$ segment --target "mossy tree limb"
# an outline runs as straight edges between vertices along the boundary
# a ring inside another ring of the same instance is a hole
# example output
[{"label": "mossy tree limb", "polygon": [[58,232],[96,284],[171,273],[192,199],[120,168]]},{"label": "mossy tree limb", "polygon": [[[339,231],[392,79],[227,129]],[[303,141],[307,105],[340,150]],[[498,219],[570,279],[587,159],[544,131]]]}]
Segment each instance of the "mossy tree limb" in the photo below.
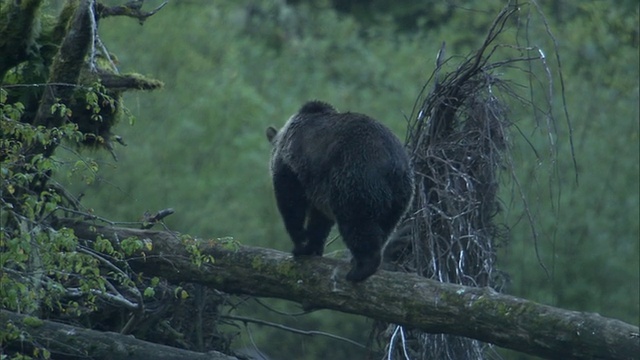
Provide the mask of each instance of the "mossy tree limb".
[{"label": "mossy tree limb", "polygon": [[196,266],[185,246],[185,242],[172,233],[167,232],[95,226],[91,224],[67,222],[80,238],[90,241],[100,234],[117,245],[120,239],[135,237],[153,241],[153,249],[146,248],[129,261],[131,268],[148,276],[158,276],[174,283],[187,282],[201,284],[229,293],[278,298],[297,302],[307,309],[331,309],[363,316],[431,333],[444,333],[472,338],[526,353],[551,359],[634,359],[640,351],[640,340],[638,327],[594,314],[561,309],[498,293],[489,288],[477,288],[438,282],[409,274],[380,271],[362,284],[353,285],[343,279],[349,266],[347,262],[324,257],[295,260],[288,254],[268,249],[241,246],[235,247],[216,241],[191,242],[199,247],[200,256],[211,256],[215,261]]},{"label": "mossy tree limb", "polygon": [[[58,353],[63,353],[68,357],[74,357],[79,356],[83,358],[100,359],[158,360],[164,359],[181,360],[233,360],[237,358],[214,351],[203,353],[186,350],[136,339],[135,337],[112,332],[102,332],[34,318],[0,309],[0,326],[29,334],[31,338],[36,339],[38,344],[47,344],[48,350]],[[23,338],[9,339],[3,343],[3,348],[11,350],[15,347],[20,350],[24,351],[25,343]]]},{"label": "mossy tree limb", "polygon": [[63,120],[61,115],[57,115],[51,114],[51,107],[58,99],[64,103],[69,103],[74,91],[74,87],[77,83],[84,65],[86,56],[92,40],[92,33],[91,29],[92,23],[90,8],[90,1],[84,1],[80,1],[71,20],[65,37],[62,42],[60,49],[54,59],[49,76],[48,83],[51,84],[43,94],[34,123],[37,125],[44,125],[48,127],[56,127],[61,125]]},{"label": "mossy tree limb", "polygon": [[167,0],[151,11],[142,11],[143,1],[139,0],[134,0],[127,3],[123,5],[109,7],[104,5],[100,3],[97,4],[97,11],[100,17],[103,18],[114,16],[125,16],[134,18],[138,19],[141,24],[148,18],[156,13],[168,4]]},{"label": "mossy tree limb", "polygon": [[153,90],[161,88],[164,84],[160,80],[150,79],[138,74],[120,74],[102,73],[98,75],[101,82],[108,89],[116,91],[122,91],[131,89],[142,90]]},{"label": "mossy tree limb", "polygon": [[35,44],[34,40],[35,34],[37,12],[43,1],[41,0],[26,0],[24,1],[7,1],[0,10],[0,55],[0,79],[2,79],[7,71],[13,67],[28,59],[29,48]]}]

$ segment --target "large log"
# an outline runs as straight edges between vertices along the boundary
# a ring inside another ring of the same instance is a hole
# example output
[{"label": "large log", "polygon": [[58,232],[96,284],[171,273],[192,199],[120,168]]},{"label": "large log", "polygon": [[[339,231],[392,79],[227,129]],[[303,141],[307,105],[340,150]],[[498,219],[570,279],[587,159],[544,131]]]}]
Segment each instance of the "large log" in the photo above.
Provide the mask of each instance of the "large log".
[{"label": "large log", "polygon": [[347,282],[344,277],[349,267],[348,262],[324,257],[294,259],[291,255],[275,250],[245,246],[231,246],[227,243],[214,240],[200,240],[198,245],[202,255],[214,257],[214,262],[195,265],[180,236],[169,232],[98,226],[85,223],[67,223],[80,239],[93,240],[99,234],[117,245],[120,240],[131,237],[151,240],[154,247],[144,249],[139,256],[132,257],[128,262],[132,268],[149,276],[158,276],[175,283],[186,282],[201,284],[229,293],[279,298],[297,302],[307,309],[324,308],[355,314],[432,333],[444,333],[472,338],[529,354],[551,359],[636,359],[640,351],[640,339],[638,327],[593,313],[577,312],[544,305],[532,301],[498,293],[489,288],[477,288],[438,282],[414,275],[394,272],[381,271],[362,283],[354,284]]},{"label": "large log", "polygon": [[[202,353],[186,350],[140,340],[134,337],[112,332],[102,332],[69,325],[46,320],[42,320],[0,309],[0,326],[7,329],[13,328],[35,340],[39,344],[56,353],[55,359],[73,359],[84,358],[93,359],[164,360],[237,360],[237,358],[213,351]],[[10,352],[15,351],[25,354],[25,346],[30,346],[19,337],[13,340],[5,339],[2,345],[3,350]]]}]

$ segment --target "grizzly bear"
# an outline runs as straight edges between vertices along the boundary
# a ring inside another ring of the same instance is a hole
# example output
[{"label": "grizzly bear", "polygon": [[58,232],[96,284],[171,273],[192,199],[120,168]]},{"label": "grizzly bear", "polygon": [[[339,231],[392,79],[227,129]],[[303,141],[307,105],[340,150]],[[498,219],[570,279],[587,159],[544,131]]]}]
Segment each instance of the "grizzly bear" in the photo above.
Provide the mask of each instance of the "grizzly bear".
[{"label": "grizzly bear", "polygon": [[399,139],[386,127],[367,115],[349,112],[339,113],[332,105],[319,101],[310,101],[303,105],[286,123],[279,132],[271,126],[267,130],[267,137],[273,146],[270,167],[277,205],[286,229],[294,244],[293,256],[322,256],[326,240],[335,222],[340,234],[352,255],[352,266],[345,279],[354,282],[363,281],[376,272],[380,265],[385,244],[408,207],[413,195],[413,172],[408,155]]}]

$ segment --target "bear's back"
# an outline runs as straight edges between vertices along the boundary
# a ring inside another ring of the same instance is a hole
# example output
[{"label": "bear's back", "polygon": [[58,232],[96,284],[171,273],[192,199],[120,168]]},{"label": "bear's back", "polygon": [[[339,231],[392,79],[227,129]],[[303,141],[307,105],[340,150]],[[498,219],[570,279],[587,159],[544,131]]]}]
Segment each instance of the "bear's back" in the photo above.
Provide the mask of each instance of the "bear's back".
[{"label": "bear's back", "polygon": [[373,119],[365,115],[356,113],[335,113],[333,114],[315,114],[297,115],[286,125],[280,140],[294,167],[320,174],[325,173],[332,169],[347,167],[372,167],[377,168],[387,161],[401,165],[409,162],[403,146],[396,136],[385,126]]},{"label": "bear's back", "polygon": [[363,210],[380,205],[379,200],[392,198],[397,196],[404,197],[411,192],[412,176],[408,157],[401,142],[388,128],[368,116],[357,113],[318,113],[316,114],[298,114],[291,118],[280,135],[281,153],[304,185],[308,197],[315,206],[332,218],[330,202],[358,203]]}]

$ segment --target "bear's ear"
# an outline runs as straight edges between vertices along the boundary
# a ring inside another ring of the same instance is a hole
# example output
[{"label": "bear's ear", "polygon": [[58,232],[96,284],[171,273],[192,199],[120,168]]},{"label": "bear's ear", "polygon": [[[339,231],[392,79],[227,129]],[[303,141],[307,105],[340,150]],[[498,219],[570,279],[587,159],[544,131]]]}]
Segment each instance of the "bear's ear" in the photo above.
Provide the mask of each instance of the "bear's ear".
[{"label": "bear's ear", "polygon": [[278,132],[278,131],[275,127],[271,126],[269,126],[266,130],[266,135],[269,142],[273,144],[274,139]]}]

